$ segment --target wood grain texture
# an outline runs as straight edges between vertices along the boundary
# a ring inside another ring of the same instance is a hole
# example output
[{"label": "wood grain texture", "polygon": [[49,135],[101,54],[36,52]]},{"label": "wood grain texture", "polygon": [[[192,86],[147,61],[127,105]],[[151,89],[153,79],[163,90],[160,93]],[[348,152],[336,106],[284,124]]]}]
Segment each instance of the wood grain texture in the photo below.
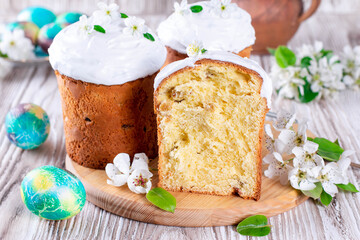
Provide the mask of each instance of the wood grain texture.
[{"label": "wood grain texture", "polygon": [[[158,240],[177,239],[181,240],[196,239],[224,239],[229,240],[242,239],[310,240],[323,239],[331,240],[348,239],[360,239],[360,194],[340,192],[328,207],[324,207],[313,200],[309,200],[292,210],[270,218],[269,223],[273,226],[270,235],[260,238],[254,238],[238,235],[234,226],[193,228],[187,227],[171,227],[145,223],[123,218],[103,210],[88,202],[80,213],[73,218],[61,221],[50,221],[39,218],[28,211],[21,201],[19,188],[22,179],[31,169],[44,165],[53,165],[64,168],[64,160],[66,156],[60,100],[55,76],[49,65],[33,67],[16,68],[4,79],[0,80],[0,217],[0,239],[141,239],[154,239]],[[360,92],[345,91],[336,99],[307,104],[295,103],[291,101],[273,99],[272,111],[277,111],[281,108],[289,109],[294,104],[299,118],[304,117],[309,118],[309,129],[317,135],[334,140],[339,137],[341,145],[346,149],[353,149],[357,153],[350,159],[360,164],[360,107]],[[360,0],[323,0],[317,13],[302,24],[290,43],[290,47],[297,47],[304,43],[311,43],[315,40],[323,41],[325,46],[338,52],[347,44],[355,45],[360,43],[360,14]],[[11,107],[23,102],[31,102],[42,106],[50,116],[51,130],[48,140],[38,150],[24,151],[12,145],[6,137],[4,125],[5,115]],[[54,0],[50,1],[38,0],[0,0],[0,19],[13,19],[19,9],[32,4],[48,5],[60,12],[66,9],[79,10],[90,13],[95,7],[95,0]],[[150,21],[150,26],[154,29],[159,22],[166,17],[166,14],[149,15],[154,11],[150,8],[144,13],[145,18]],[[349,172],[350,180],[358,189],[360,185],[360,170],[353,169]],[[260,63],[269,72],[271,64],[271,58],[267,56],[262,57],[254,56],[252,58]],[[163,0],[164,4],[163,11],[171,11],[173,1]],[[126,6],[126,0],[121,9],[135,8],[139,1],[134,1],[134,5]]]}]

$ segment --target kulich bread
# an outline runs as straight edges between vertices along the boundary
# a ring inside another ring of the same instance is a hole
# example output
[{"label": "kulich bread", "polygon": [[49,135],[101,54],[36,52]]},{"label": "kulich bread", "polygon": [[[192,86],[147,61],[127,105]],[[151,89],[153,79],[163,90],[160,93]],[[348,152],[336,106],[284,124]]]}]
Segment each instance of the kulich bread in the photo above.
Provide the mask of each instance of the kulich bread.
[{"label": "kulich bread", "polygon": [[153,109],[153,86],[156,73],[147,77],[119,85],[108,86],[89,83],[74,79],[61,74],[56,70],[56,75],[59,89],[62,101],[64,125],[64,129],[66,138],[66,150],[71,159],[81,165],[91,168],[104,169],[107,163],[112,163],[114,158],[118,153],[125,152],[132,156],[136,153],[142,152],[146,153],[149,158],[155,158],[157,154],[156,118]]},{"label": "kulich bread", "polygon": [[[167,57],[164,66],[173,62],[181,60],[186,58],[187,56],[187,54],[182,54],[175,50],[170,47],[166,46],[167,50]],[[252,48],[252,46],[250,46],[237,53],[238,56],[249,58],[251,54]]]},{"label": "kulich bread", "polygon": [[[65,138],[67,153],[73,161],[90,168],[104,169],[107,163],[111,163],[116,155],[120,153],[128,153],[131,157],[136,153],[144,152],[150,158],[155,158],[157,154],[156,118],[154,113],[153,96],[154,92],[153,87],[155,77],[166,60],[166,48],[153,31],[144,25],[144,20],[135,17],[121,18],[120,12],[111,11],[104,15],[105,3],[98,3],[100,10],[95,11],[90,17],[82,16],[79,21],[65,28],[57,34],[49,50],[49,60],[55,72],[61,97],[64,123]],[[95,25],[99,25],[104,30],[100,31],[95,29]],[[112,4],[111,9],[118,8]]]},{"label": "kulich bread", "polygon": [[[159,37],[164,43],[167,48],[168,54],[165,64],[166,65],[172,62],[186,58],[186,50],[187,46],[195,41],[202,43],[204,48],[209,51],[227,51],[237,54],[242,57],[250,57],[252,47],[255,42],[255,31],[251,24],[251,16],[244,10],[234,3],[217,1],[201,1],[183,6],[180,11],[177,7],[177,2],[174,6],[175,10],[165,21],[161,22],[157,30]],[[200,12],[193,12],[189,9],[195,5],[203,7]]]},{"label": "kulich bread", "polygon": [[235,193],[244,198],[258,200],[260,196],[261,182],[261,154],[262,136],[265,116],[269,108],[271,92],[271,83],[262,69],[250,60],[244,59],[233,54],[220,53],[213,55],[205,55],[198,59],[187,59],[170,64],[161,71],[155,81],[155,111],[157,115],[159,155],[159,186],[171,191],[181,191],[219,195],[229,195]]}]

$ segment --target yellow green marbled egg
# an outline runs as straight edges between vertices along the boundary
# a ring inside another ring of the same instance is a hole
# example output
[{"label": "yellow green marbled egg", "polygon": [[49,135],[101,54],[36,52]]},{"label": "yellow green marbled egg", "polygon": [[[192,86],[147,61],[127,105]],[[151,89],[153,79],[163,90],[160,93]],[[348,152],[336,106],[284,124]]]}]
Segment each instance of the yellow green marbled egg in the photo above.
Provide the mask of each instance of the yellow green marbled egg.
[{"label": "yellow green marbled egg", "polygon": [[74,216],[80,212],[84,206],[86,199],[86,193],[83,185],[79,179],[75,176],[62,169],[52,166],[43,166],[33,170],[26,175],[21,184],[21,196],[24,203],[31,212],[42,218],[53,220],[63,220]]}]

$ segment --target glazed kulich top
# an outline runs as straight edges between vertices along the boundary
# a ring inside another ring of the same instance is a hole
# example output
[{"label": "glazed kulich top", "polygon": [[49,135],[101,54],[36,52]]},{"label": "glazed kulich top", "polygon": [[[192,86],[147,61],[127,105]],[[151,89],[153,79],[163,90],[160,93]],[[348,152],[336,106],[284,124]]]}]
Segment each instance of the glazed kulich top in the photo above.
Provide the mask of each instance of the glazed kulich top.
[{"label": "glazed kulich top", "polygon": [[[186,48],[192,41],[196,40],[203,43],[204,47],[208,50],[219,50],[237,53],[254,44],[255,40],[255,31],[251,24],[251,16],[244,10],[240,8],[234,3],[223,5],[220,0],[214,0],[212,1],[204,1],[182,6],[184,10],[180,11],[176,11],[160,24],[157,30],[159,38],[163,41],[165,45],[181,53],[186,54]],[[191,11],[190,7],[198,5],[204,9],[196,13]]]},{"label": "glazed kulich top", "polygon": [[[110,21],[105,21],[99,20],[93,15],[84,22],[79,21],[63,29],[55,38],[49,50],[49,58],[53,69],[64,75],[75,79],[97,84],[108,85],[118,85],[151,75],[158,71],[164,63],[166,58],[166,48],[156,35],[149,29],[145,26],[143,26],[144,31],[136,36],[125,32],[124,29],[129,28],[125,23],[125,18],[117,18]],[[83,28],[87,26],[93,27],[95,25],[99,25],[106,31],[104,33],[93,30],[89,32]],[[148,39],[143,36],[144,33],[150,33],[154,41]]]},{"label": "glazed kulich top", "polygon": [[260,93],[262,97],[266,98],[268,107],[270,110],[271,104],[272,86],[272,82],[268,75],[263,68],[254,61],[247,58],[243,58],[235,54],[229,52],[221,51],[209,51],[196,57],[189,57],[182,60],[173,62],[169,64],[161,70],[155,79],[154,86],[155,92],[162,81],[172,74],[183,68],[188,67],[195,67],[198,60],[205,59],[209,59],[224,62],[228,62],[236,64],[254,71],[258,73],[263,80],[261,91]]}]

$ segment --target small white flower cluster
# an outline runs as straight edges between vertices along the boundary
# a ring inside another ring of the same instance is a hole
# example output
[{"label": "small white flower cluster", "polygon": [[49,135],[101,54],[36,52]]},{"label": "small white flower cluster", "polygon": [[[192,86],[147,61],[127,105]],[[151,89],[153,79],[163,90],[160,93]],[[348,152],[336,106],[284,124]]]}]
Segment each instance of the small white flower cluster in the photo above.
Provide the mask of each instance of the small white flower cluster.
[{"label": "small white flower cluster", "polygon": [[[95,11],[90,18],[84,15],[80,17],[79,22],[80,20],[79,29],[80,33],[86,36],[90,36],[93,32],[94,34],[95,26],[98,25],[105,29],[110,28],[110,25],[115,21],[119,20],[122,17],[119,11],[119,7],[117,4],[113,3],[109,5],[103,2],[99,2],[98,5],[99,10]],[[123,29],[123,33],[126,34],[131,35],[138,38],[143,36],[147,29],[145,25],[145,21],[143,19],[134,17],[128,17],[124,18],[123,24],[126,26]]]},{"label": "small white flower cluster", "polygon": [[203,43],[200,41],[195,40],[190,44],[187,46],[186,51],[188,56],[194,58],[195,58],[206,52],[206,51],[203,47]]},{"label": "small white flower cluster", "polygon": [[130,164],[130,158],[128,154],[124,153],[119,153],[114,159],[113,164],[110,163],[106,165],[105,171],[110,180],[106,180],[108,184],[118,187],[127,184],[130,190],[138,194],[144,194],[150,191],[152,185],[151,178],[154,175],[149,171],[148,162],[148,158],[145,153],[139,153],[135,154],[131,167]]},{"label": "small white flower cluster", "polygon": [[[236,3],[231,3],[231,0],[210,0],[209,9],[206,10],[211,11],[214,15],[219,16],[223,18],[228,18],[231,14],[237,7]],[[175,2],[174,5],[174,9],[175,13],[180,15],[185,16],[191,13],[190,7],[187,1],[188,0],[182,0],[181,3]]]},{"label": "small white flower cluster", "polygon": [[346,85],[358,90],[360,87],[360,46],[355,46],[357,47],[352,48],[349,46],[345,46],[341,55],[342,62],[344,67],[344,76],[343,80]]},{"label": "small white flower cluster", "polygon": [[346,89],[347,85],[343,78],[343,72],[344,66],[340,60],[339,56],[333,54],[332,51],[324,51],[322,42],[316,41],[314,45],[304,45],[297,50],[297,56],[295,65],[282,68],[275,64],[272,67],[270,75],[273,80],[274,87],[280,97],[299,100],[300,96],[308,95],[308,89],[304,89],[309,83],[312,94],[317,94],[316,99],[330,96],[339,91]]},{"label": "small white flower cluster", "polygon": [[292,114],[284,111],[280,111],[276,120],[273,125],[275,131],[281,132],[275,140],[273,131],[270,125],[265,125],[265,146],[270,153],[263,158],[264,164],[268,164],[267,170],[265,170],[264,175],[269,178],[279,178],[281,184],[285,185],[290,181],[291,186],[296,189],[307,191],[313,190],[316,186],[315,183],[320,182],[325,192],[333,197],[338,191],[336,184],[348,184],[349,180],[347,174],[347,170],[350,165],[350,161],[349,156],[355,152],[351,151],[344,151],[338,161],[325,164],[324,159],[316,153],[319,146],[317,143],[307,140],[307,122],[303,121],[299,123],[298,131],[295,131],[292,126],[296,118],[296,114]]},{"label": "small white flower cluster", "polygon": [[[333,96],[337,92],[344,90],[348,88],[353,89],[360,89],[360,45],[353,48],[349,46],[345,46],[342,53],[338,56],[329,51],[324,50],[322,42],[317,41],[312,45],[304,45],[297,50],[297,59],[296,64],[285,68],[281,68],[277,64],[273,64],[270,75],[273,80],[274,87],[280,97],[284,98],[293,99],[301,101],[299,97],[306,95],[309,90],[304,88],[309,84],[312,94],[317,94],[315,99],[319,99],[323,97]],[[305,60],[303,64],[301,60]]]},{"label": "small white flower cluster", "polygon": [[18,61],[22,61],[30,59],[33,59],[35,56],[33,51],[34,47],[30,39],[25,36],[25,32],[23,30],[19,29],[15,29],[14,31],[4,31],[4,32],[1,37],[0,42],[0,51],[2,55],[6,55],[9,59]]}]

